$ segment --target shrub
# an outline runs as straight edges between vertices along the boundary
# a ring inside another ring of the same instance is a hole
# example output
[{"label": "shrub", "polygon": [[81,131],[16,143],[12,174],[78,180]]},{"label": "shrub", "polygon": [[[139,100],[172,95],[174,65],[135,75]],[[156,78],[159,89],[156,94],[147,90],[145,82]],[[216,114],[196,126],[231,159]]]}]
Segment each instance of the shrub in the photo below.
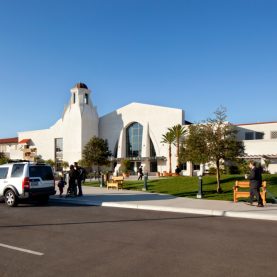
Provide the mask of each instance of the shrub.
[{"label": "shrub", "polygon": [[215,175],[216,173],[216,168],[214,167],[209,167],[208,172],[209,175]]},{"label": "shrub", "polygon": [[122,159],[121,165],[119,171],[125,173],[129,173],[129,172],[131,169],[131,164],[130,160],[124,159],[123,161]]},{"label": "shrub", "polygon": [[232,175],[235,174],[240,174],[241,172],[241,171],[237,165],[232,165],[230,166],[226,166],[226,174]]}]

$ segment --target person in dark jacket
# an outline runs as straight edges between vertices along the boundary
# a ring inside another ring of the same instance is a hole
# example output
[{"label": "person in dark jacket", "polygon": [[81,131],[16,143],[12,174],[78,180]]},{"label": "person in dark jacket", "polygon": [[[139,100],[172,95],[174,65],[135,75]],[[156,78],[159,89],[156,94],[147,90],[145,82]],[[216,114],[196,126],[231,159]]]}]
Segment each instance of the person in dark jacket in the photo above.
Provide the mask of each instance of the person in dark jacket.
[{"label": "person in dark jacket", "polygon": [[85,174],[85,169],[79,166],[77,162],[74,162],[74,169],[76,170],[77,180],[78,192],[78,196],[83,196],[82,187],[82,181],[86,180],[85,179],[86,173]]},{"label": "person in dark jacket", "polygon": [[60,197],[62,197],[64,187],[66,184],[66,183],[63,177],[61,177],[59,182],[58,183],[59,190],[60,194]]},{"label": "person in dark jacket", "polygon": [[68,195],[73,196],[77,196],[77,185],[76,181],[77,183],[78,174],[73,165],[70,165],[69,176],[69,180]]},{"label": "person in dark jacket", "polygon": [[260,188],[262,185],[262,171],[261,167],[257,167],[255,163],[256,162],[250,161],[249,163],[250,173],[248,177],[248,178],[250,181],[250,205],[254,204],[253,203],[254,197],[255,196],[258,202],[258,207],[263,207],[263,204],[262,199],[260,193]]},{"label": "person in dark jacket", "polygon": [[181,171],[180,167],[178,166],[180,165],[177,165],[175,171],[176,174],[179,175]]}]

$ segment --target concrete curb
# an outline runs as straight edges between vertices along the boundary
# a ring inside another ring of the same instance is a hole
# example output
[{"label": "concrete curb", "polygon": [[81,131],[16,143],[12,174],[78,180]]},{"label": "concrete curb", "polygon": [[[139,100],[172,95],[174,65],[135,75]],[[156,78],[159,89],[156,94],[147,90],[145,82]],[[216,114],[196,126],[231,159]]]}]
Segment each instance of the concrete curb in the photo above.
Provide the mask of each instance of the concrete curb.
[{"label": "concrete curb", "polygon": [[62,198],[64,199],[51,199],[50,202],[60,202],[78,205],[91,206],[97,206],[108,207],[121,208],[136,209],[156,211],[167,212],[194,214],[209,216],[225,217],[240,218],[260,220],[266,220],[277,221],[277,215],[271,214],[263,214],[254,212],[234,211],[217,210],[209,209],[184,208],[164,206],[159,206],[139,204],[129,203],[106,202],[85,200],[68,199]]}]

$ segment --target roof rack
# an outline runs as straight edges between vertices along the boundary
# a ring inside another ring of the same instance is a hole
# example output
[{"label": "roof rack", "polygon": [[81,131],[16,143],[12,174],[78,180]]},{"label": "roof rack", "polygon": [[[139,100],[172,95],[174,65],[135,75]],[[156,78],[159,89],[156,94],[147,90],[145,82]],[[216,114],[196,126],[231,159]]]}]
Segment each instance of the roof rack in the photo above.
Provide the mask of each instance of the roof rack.
[{"label": "roof rack", "polygon": [[8,160],[7,164],[8,163],[27,163],[39,165],[46,165],[46,163],[44,162],[38,162],[26,160],[20,159],[16,159],[12,160]]},{"label": "roof rack", "polygon": [[32,161],[20,159],[15,159],[13,160],[8,160],[8,163],[15,163],[22,162],[26,162],[30,163]]}]

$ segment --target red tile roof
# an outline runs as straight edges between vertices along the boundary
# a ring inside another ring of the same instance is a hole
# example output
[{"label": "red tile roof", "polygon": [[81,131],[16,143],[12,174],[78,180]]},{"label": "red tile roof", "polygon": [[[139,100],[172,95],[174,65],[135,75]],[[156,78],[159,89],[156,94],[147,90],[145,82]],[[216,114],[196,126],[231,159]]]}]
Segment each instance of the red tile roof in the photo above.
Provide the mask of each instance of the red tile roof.
[{"label": "red tile roof", "polygon": [[31,140],[29,139],[22,139],[19,143],[22,144],[27,143]]},{"label": "red tile roof", "polygon": [[18,137],[15,137],[11,138],[6,138],[0,139],[0,144],[7,144],[14,143],[18,143]]}]

